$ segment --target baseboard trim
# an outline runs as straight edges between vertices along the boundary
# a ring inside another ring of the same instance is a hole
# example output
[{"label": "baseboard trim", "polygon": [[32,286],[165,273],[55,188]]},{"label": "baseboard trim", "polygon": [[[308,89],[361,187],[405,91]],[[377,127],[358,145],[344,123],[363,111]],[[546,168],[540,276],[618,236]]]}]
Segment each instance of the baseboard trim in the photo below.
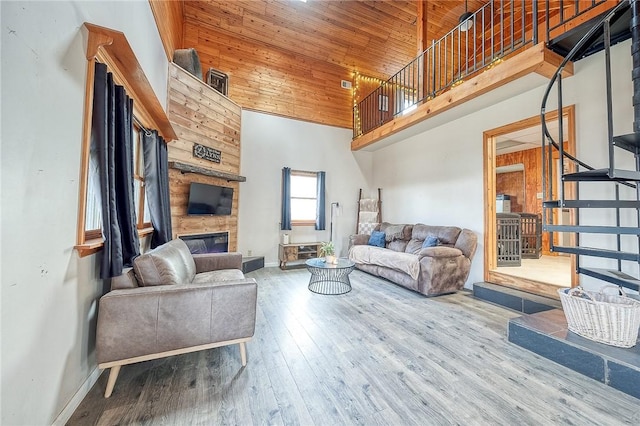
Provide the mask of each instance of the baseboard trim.
[{"label": "baseboard trim", "polygon": [[100,370],[97,366],[90,374],[54,421],[51,426],[64,426],[69,420],[75,411],[91,389],[95,384],[104,370]]}]

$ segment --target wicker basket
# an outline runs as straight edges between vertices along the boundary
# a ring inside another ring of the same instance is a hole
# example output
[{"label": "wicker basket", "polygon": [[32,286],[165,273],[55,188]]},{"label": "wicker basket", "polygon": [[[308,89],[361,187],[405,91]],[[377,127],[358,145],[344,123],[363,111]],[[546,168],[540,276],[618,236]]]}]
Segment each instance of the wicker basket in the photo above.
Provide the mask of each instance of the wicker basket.
[{"label": "wicker basket", "polygon": [[[627,297],[622,288],[612,285],[606,285],[598,292],[585,291],[580,286],[572,289],[564,288],[558,290],[563,308],[567,321],[569,330],[581,336],[594,341],[618,347],[628,348],[636,346],[640,324],[640,301]],[[615,288],[619,294],[613,295],[603,293],[606,288]]]}]

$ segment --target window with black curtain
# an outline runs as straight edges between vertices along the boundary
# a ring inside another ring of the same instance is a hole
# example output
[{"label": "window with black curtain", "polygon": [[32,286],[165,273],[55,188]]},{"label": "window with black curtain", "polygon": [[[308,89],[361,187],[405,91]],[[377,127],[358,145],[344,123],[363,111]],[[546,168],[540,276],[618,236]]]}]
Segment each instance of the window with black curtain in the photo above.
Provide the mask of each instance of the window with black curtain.
[{"label": "window with black curtain", "polygon": [[134,258],[139,255],[139,239],[136,227],[136,214],[134,196],[134,165],[133,100],[128,97],[123,87],[114,83],[112,74],[108,72],[105,64],[96,63],[94,82],[94,89],[91,140],[91,151],[96,153],[101,202],[102,230],[104,242],[100,276],[106,278],[121,275],[124,266],[130,266]]}]

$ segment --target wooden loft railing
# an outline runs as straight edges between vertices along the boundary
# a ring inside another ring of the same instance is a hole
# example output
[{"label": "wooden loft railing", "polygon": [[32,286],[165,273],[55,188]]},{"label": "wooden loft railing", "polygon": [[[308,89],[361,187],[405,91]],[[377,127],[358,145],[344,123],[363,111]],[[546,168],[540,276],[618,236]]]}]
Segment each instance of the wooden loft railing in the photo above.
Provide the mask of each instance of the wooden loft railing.
[{"label": "wooden loft railing", "polygon": [[[549,37],[573,28],[571,21],[585,22],[605,10],[614,7],[617,2],[603,0],[555,1],[545,1],[543,10],[537,9],[540,2],[527,0],[513,0],[507,2],[492,0],[475,12],[466,22],[457,26],[438,40],[434,40],[431,45],[406,66],[357,103],[353,109],[353,149],[356,139],[410,112],[419,105],[432,100],[466,80],[472,78],[506,58],[539,43],[539,28],[548,42]],[[355,143],[356,149],[369,142],[362,144]]]}]

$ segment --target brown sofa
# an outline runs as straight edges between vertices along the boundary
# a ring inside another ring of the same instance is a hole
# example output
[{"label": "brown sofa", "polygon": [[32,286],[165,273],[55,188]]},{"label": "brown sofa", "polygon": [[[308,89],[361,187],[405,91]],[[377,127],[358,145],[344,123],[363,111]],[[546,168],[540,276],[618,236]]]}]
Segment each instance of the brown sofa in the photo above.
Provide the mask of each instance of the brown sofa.
[{"label": "brown sofa", "polygon": [[[469,275],[471,264],[477,245],[477,235],[469,230],[451,226],[431,226],[423,224],[409,225],[397,225],[384,222],[376,229],[385,233],[385,248],[368,245],[370,235],[366,234],[352,235],[350,241],[349,258],[355,263],[357,268],[428,296],[452,293],[462,289]],[[437,246],[423,248],[423,242],[428,237],[437,237]]]},{"label": "brown sofa", "polygon": [[253,278],[245,278],[241,270],[243,256],[239,253],[191,254],[183,240],[175,239],[134,259],[134,267],[112,281],[111,291],[100,299],[98,317],[96,351],[100,369],[111,368],[104,397],[110,397],[121,366],[137,362],[239,343],[242,366],[246,365],[246,343],[254,334],[256,314],[257,283]]}]

